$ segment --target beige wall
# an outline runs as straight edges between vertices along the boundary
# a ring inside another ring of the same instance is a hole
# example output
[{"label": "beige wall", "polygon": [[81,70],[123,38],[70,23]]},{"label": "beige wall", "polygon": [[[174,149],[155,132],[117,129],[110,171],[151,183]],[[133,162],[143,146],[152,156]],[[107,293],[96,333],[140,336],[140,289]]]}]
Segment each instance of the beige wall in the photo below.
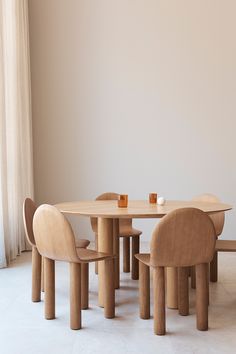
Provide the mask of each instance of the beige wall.
[{"label": "beige wall", "polygon": [[[228,0],[29,0],[33,109],[35,186],[37,202],[54,202],[92,198],[104,191],[128,192],[131,198],[145,198],[150,191],[156,191],[167,198],[189,199],[198,193],[209,192],[217,194],[225,201],[236,205],[236,163],[235,159],[236,143],[235,137],[236,125],[236,23],[235,19],[236,1]],[[236,216],[234,211],[227,214],[225,233],[227,237],[236,236]],[[153,220],[136,222],[145,232],[147,240],[154,224]],[[87,221],[82,220],[76,226],[83,234],[90,234]]]}]

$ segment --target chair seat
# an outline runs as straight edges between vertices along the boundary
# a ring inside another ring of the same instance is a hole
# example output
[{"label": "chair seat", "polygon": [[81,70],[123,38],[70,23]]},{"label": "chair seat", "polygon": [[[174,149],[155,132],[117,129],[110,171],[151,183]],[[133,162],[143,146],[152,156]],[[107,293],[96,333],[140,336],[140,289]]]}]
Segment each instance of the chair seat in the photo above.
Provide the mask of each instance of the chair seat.
[{"label": "chair seat", "polygon": [[90,262],[103,260],[106,259],[110,259],[115,258],[115,256],[107,253],[99,252],[89,249],[82,248],[78,248],[76,249],[78,257],[81,261],[82,262],[86,263]]},{"label": "chair seat", "polygon": [[140,261],[150,267],[150,254],[136,254],[135,257]]},{"label": "chair seat", "polygon": [[90,241],[86,239],[80,239],[76,240],[76,247],[79,248],[84,248],[88,247],[88,246],[90,243]]},{"label": "chair seat", "polygon": [[230,252],[236,252],[236,240],[217,240],[216,243],[216,249],[217,251]]},{"label": "chair seat", "polygon": [[127,228],[123,227],[125,228],[121,228],[119,234],[120,237],[136,237],[141,235],[142,233],[143,232],[139,230],[134,228]]}]

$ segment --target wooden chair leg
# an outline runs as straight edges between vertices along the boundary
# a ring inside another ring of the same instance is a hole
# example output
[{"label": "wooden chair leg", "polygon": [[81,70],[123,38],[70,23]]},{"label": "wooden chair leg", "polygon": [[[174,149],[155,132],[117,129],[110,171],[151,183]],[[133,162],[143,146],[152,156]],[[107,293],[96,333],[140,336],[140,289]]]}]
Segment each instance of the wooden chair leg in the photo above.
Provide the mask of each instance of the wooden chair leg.
[{"label": "wooden chair leg", "polygon": [[166,280],[167,303],[167,307],[173,309],[178,309],[178,268],[174,267],[167,267],[166,270]]},{"label": "wooden chair leg", "polygon": [[44,271],[44,257],[42,257],[41,266],[41,291],[44,292],[44,276],[45,278]]},{"label": "wooden chair leg", "polygon": [[32,250],[32,301],[35,302],[39,302],[41,299],[41,260],[42,258],[38,251],[36,247],[33,247]]},{"label": "wooden chair leg", "polygon": [[45,280],[45,318],[49,320],[55,318],[55,261],[47,258],[44,258],[44,262]]},{"label": "wooden chair leg", "polygon": [[218,278],[218,254],[217,250],[214,254],[213,260],[211,261],[210,266],[210,281],[213,282],[217,282]]},{"label": "wooden chair leg", "polygon": [[196,265],[196,302],[197,324],[197,329],[202,331],[206,331],[208,328],[208,290],[209,284],[207,280],[207,270],[208,264],[198,264],[200,265]]},{"label": "wooden chair leg", "polygon": [[209,307],[210,301],[209,287],[210,279],[210,264],[207,264],[206,270],[207,274],[207,293],[208,305]]},{"label": "wooden chair leg", "polygon": [[77,330],[81,328],[81,264],[77,263],[70,263],[70,328],[76,330]]},{"label": "wooden chair leg", "polygon": [[128,237],[123,237],[123,272],[128,273],[130,272],[130,238]]},{"label": "wooden chair leg", "polygon": [[113,253],[115,256],[114,266],[115,278],[115,289],[119,289],[120,287],[120,246],[119,227],[119,219],[113,219]]},{"label": "wooden chair leg", "polygon": [[190,278],[191,276],[191,267],[188,267],[188,274]]},{"label": "wooden chair leg", "polygon": [[178,300],[179,314],[183,316],[189,315],[189,286],[188,282],[189,272],[189,268],[187,267],[179,267],[178,270]]},{"label": "wooden chair leg", "polygon": [[[98,251],[98,235],[99,234],[95,233],[95,250]],[[95,262],[95,274],[98,274],[98,262]]]},{"label": "wooden chair leg", "polygon": [[135,236],[137,237],[132,237],[132,270],[132,274],[131,276],[133,280],[138,280],[139,278],[139,263],[138,259],[135,258],[135,255],[139,253],[139,236]]},{"label": "wooden chair leg", "polygon": [[150,270],[148,266],[143,263],[139,261],[139,296],[140,314],[140,318],[145,319],[149,319],[150,317]]},{"label": "wooden chair leg", "polygon": [[196,271],[195,266],[192,266],[191,269],[191,288],[196,289]]},{"label": "wooden chair leg", "polygon": [[89,263],[82,263],[81,266],[81,307],[84,311],[84,309],[88,309],[89,305],[89,267]]},{"label": "wooden chair leg", "polygon": [[115,297],[114,276],[114,259],[110,260],[104,260],[105,266],[105,278],[104,305],[104,314],[105,318],[114,318],[115,316]]},{"label": "wooden chair leg", "polygon": [[166,333],[165,306],[165,282],[164,267],[156,267],[154,268],[153,269],[153,282],[154,300],[153,298],[154,304],[154,333],[158,335],[163,335]]}]

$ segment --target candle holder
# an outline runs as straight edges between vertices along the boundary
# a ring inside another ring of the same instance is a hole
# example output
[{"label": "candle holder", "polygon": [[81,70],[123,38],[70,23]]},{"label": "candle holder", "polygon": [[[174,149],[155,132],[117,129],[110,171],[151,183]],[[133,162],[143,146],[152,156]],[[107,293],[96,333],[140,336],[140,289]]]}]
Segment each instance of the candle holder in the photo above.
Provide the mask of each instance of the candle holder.
[{"label": "candle holder", "polygon": [[157,193],[149,193],[149,203],[152,204],[157,204]]},{"label": "candle holder", "polygon": [[118,198],[118,207],[121,208],[127,208],[128,204],[128,195],[126,194],[120,194]]}]

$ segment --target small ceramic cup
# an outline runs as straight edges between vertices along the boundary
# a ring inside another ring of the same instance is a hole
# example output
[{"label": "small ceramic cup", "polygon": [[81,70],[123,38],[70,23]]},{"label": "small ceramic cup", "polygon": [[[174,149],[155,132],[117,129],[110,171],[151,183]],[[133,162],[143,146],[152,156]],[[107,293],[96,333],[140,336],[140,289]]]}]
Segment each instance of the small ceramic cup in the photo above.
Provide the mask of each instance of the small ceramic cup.
[{"label": "small ceramic cup", "polygon": [[165,203],[165,199],[162,197],[158,197],[157,202],[158,205],[163,206]]}]

